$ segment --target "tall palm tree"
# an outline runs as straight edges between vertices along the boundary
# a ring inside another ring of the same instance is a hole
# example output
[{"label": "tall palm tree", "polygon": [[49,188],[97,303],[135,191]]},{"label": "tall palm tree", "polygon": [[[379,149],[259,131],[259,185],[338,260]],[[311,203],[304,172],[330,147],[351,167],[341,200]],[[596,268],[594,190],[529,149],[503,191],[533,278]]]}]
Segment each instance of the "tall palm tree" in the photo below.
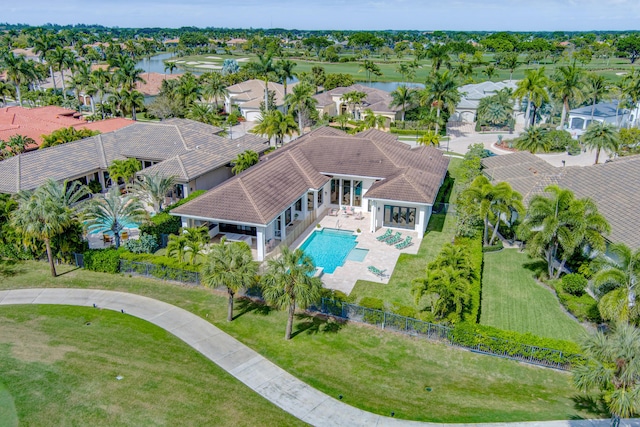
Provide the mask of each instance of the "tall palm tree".
[{"label": "tall palm tree", "polygon": [[[111,79],[111,74],[107,71],[103,69],[97,69],[91,72],[90,80],[91,90],[95,92],[97,96],[99,104],[101,105],[103,104],[105,95]],[[102,110],[102,117],[104,120],[104,110]]]},{"label": "tall palm tree", "polygon": [[360,71],[364,71],[366,72],[369,83],[371,83],[371,78],[372,74],[377,76],[381,76],[382,72],[379,66],[372,61],[370,60],[364,60],[361,66]]},{"label": "tall palm tree", "polygon": [[315,267],[310,257],[300,249],[292,251],[288,248],[284,247],[281,254],[278,258],[267,260],[267,272],[262,278],[263,295],[266,300],[277,307],[288,309],[288,318],[285,335],[286,340],[291,339],[294,316],[296,307],[303,308],[318,301],[322,287],[322,283],[319,277],[312,277]]},{"label": "tall palm tree", "polygon": [[489,221],[491,213],[491,204],[493,200],[494,192],[493,186],[483,174],[474,179],[470,185],[461,195],[464,200],[471,204],[478,206],[478,214],[482,217],[484,225],[483,234],[483,244],[487,246],[488,242]]},{"label": "tall palm tree", "polygon": [[271,75],[275,73],[276,68],[273,62],[273,56],[270,52],[264,55],[258,54],[255,61],[247,63],[246,67],[249,71],[254,73],[258,76],[263,79],[265,86],[264,99],[265,107],[265,111],[269,112],[268,99],[268,84],[271,78]]},{"label": "tall palm tree", "polygon": [[516,142],[516,149],[530,151],[533,155],[540,151],[544,152],[548,152],[551,147],[551,140],[546,137],[546,133],[543,128],[539,127],[530,127],[520,136]]},{"label": "tall palm tree", "polygon": [[[454,112],[456,106],[460,100],[461,95],[457,88],[457,84],[448,71],[442,73],[435,73],[430,76],[425,85],[425,89],[420,93],[420,101],[421,105],[428,105],[436,109],[436,117],[439,119],[443,108],[447,110],[450,114]],[[439,121],[436,121],[436,133],[439,133]]]},{"label": "tall palm tree", "polygon": [[91,104],[92,114],[95,114],[95,107],[93,99],[93,95],[95,92],[91,85],[91,73],[90,66],[84,62],[77,62],[74,72],[71,79],[70,86],[72,90],[75,90],[77,100],[81,92],[89,95]]},{"label": "tall palm tree", "polygon": [[55,77],[52,63],[48,59],[50,50],[53,50],[57,43],[54,34],[47,32],[42,31],[33,41],[33,52],[37,54],[43,64],[46,62],[48,65],[50,76],[53,84],[53,88],[56,93],[57,91]]},{"label": "tall palm tree", "polygon": [[147,83],[142,77],[144,70],[136,67],[136,63],[130,58],[124,55],[120,55],[113,58],[110,62],[110,69],[115,69],[112,80],[123,89],[131,91],[135,88],[138,82]]},{"label": "tall palm tree", "polygon": [[285,136],[291,136],[296,132],[300,133],[293,117],[289,114],[285,115],[280,110],[271,110],[265,114],[265,116],[258,121],[256,126],[250,131],[253,133],[266,136],[268,139],[275,138],[275,145],[276,147],[283,144]]},{"label": "tall palm tree", "polygon": [[489,245],[493,245],[498,233],[499,226],[501,221],[507,226],[511,225],[515,213],[520,217],[524,216],[525,210],[521,194],[513,190],[510,184],[506,182],[497,183],[493,188],[493,194],[491,206],[492,215],[494,219],[493,234],[489,241]]},{"label": "tall palm tree", "polygon": [[36,143],[34,139],[30,137],[16,134],[11,136],[5,143],[7,147],[13,155],[21,154],[25,152],[27,147]]},{"label": "tall palm tree", "polygon": [[426,56],[432,63],[432,73],[437,74],[441,68],[444,64],[446,66],[450,64],[449,50],[449,46],[445,44],[431,44],[426,51]]},{"label": "tall palm tree", "polygon": [[597,332],[589,337],[582,343],[583,353],[587,358],[587,363],[576,366],[573,370],[573,380],[578,389],[585,391],[599,390],[603,393],[603,397],[612,416],[611,427],[619,427],[620,419],[631,417],[640,413],[640,330],[628,324],[621,323],[614,326],[609,333]]},{"label": "tall palm tree", "polygon": [[350,116],[346,113],[342,113],[334,118],[335,122],[336,122],[340,125],[342,130],[345,130],[346,125],[348,124],[350,120]]},{"label": "tall palm tree", "polygon": [[637,126],[639,121],[638,114],[640,111],[640,107],[637,105],[640,101],[640,72],[638,69],[634,69],[631,73],[625,76],[623,80],[624,89],[624,93],[631,101],[636,112],[634,121],[633,125]]},{"label": "tall palm tree", "polygon": [[298,85],[294,86],[292,92],[286,95],[284,100],[286,105],[296,111],[298,122],[298,127],[301,135],[304,132],[304,120],[315,107],[318,101],[313,97],[314,93],[314,88],[306,83],[299,83]]},{"label": "tall palm tree", "polygon": [[224,99],[228,92],[225,83],[220,74],[216,72],[211,72],[213,73],[208,73],[204,79],[204,85],[203,92],[206,97],[211,101],[211,100],[215,102],[216,110],[220,109],[219,108],[219,100]]},{"label": "tall palm tree", "polygon": [[63,97],[66,98],[66,90],[64,72],[65,69],[71,69],[75,66],[76,60],[75,56],[73,52],[63,47],[58,45],[54,49],[50,51],[50,59],[60,72],[61,74],[61,80],[63,93]]},{"label": "tall palm tree", "polygon": [[154,174],[142,174],[142,180],[135,182],[131,188],[131,192],[143,202],[146,202],[153,207],[154,211],[158,213],[162,211],[166,195],[172,190],[175,184],[175,176],[164,177],[158,173]]},{"label": "tall palm tree", "polygon": [[0,69],[4,69],[6,72],[7,79],[14,84],[18,100],[20,106],[22,106],[22,99],[21,86],[29,84],[37,79],[37,74],[34,65],[32,61],[27,61],[23,55],[16,55],[12,52],[8,51],[3,53],[0,59]]},{"label": "tall palm tree", "polygon": [[212,246],[207,256],[202,272],[202,281],[205,286],[213,288],[224,286],[227,288],[228,298],[228,308],[227,321],[233,321],[233,313],[234,295],[241,290],[250,287],[255,281],[258,270],[258,265],[253,259],[250,246],[245,242],[235,242],[227,244],[224,237],[220,243]]},{"label": "tall palm tree", "polygon": [[181,263],[185,261],[184,259],[188,245],[187,238],[183,235],[183,231],[184,230],[180,229],[178,235],[170,234],[168,238],[167,253],[169,257],[174,257]]},{"label": "tall palm tree", "polygon": [[620,143],[619,135],[614,125],[603,122],[596,121],[589,125],[585,133],[583,134],[582,139],[587,148],[596,150],[595,164],[598,164],[601,150],[604,150],[611,156],[618,151]]},{"label": "tall palm tree", "polygon": [[407,108],[411,108],[417,101],[418,96],[418,92],[414,89],[410,88],[405,85],[400,85],[392,92],[390,94],[392,98],[392,101],[389,106],[392,107],[401,107],[401,121],[404,122],[405,120],[405,113]]},{"label": "tall palm tree", "polygon": [[75,221],[77,212],[74,207],[78,201],[89,193],[88,189],[77,182],[69,183],[61,183],[48,179],[44,184],[32,192],[18,192],[18,208],[12,212],[12,226],[21,233],[26,244],[36,241],[44,241],[52,278],[57,276],[51,245],[51,240],[61,233]]},{"label": "tall palm tree", "polygon": [[358,118],[356,116],[356,107],[362,104],[366,100],[367,96],[366,92],[354,91],[344,93],[341,97],[341,102],[345,102],[349,108],[354,118]]},{"label": "tall palm tree", "polygon": [[10,97],[14,97],[15,99],[16,93],[16,89],[14,86],[7,82],[0,80],[0,97],[2,100],[3,106],[7,106],[7,102],[6,98],[9,96]]},{"label": "tall palm tree", "polygon": [[283,85],[284,89],[284,96],[286,99],[287,93],[288,80],[293,78],[296,74],[293,70],[297,64],[290,60],[281,60],[275,64],[276,73],[278,77]]},{"label": "tall palm tree", "polygon": [[134,158],[130,158],[126,160],[113,160],[111,164],[108,168],[109,175],[113,183],[113,187],[118,187],[118,181],[121,177],[125,183],[132,182],[135,176],[136,172],[141,171],[141,162]]},{"label": "tall palm tree", "polygon": [[561,117],[560,128],[564,126],[567,114],[570,109],[570,102],[575,101],[580,101],[583,97],[583,90],[584,84],[583,80],[584,70],[578,67],[574,64],[566,66],[561,66],[557,68],[552,87],[552,89],[558,98],[562,100],[563,106]]},{"label": "tall palm tree", "polygon": [[610,92],[610,88],[606,78],[604,76],[593,73],[588,73],[585,78],[583,94],[586,99],[591,99],[592,103],[591,114],[591,121],[593,122],[596,104],[608,96]]},{"label": "tall palm tree", "polygon": [[192,73],[185,73],[179,80],[174,92],[177,98],[185,109],[190,108],[195,103],[201,99],[202,87]]},{"label": "tall palm tree", "polygon": [[419,145],[432,146],[439,147],[440,143],[440,135],[433,130],[429,129],[422,134],[416,141]]},{"label": "tall palm tree", "polygon": [[640,279],[640,250],[634,251],[624,244],[611,244],[607,251],[607,256],[602,255],[593,262],[593,267],[597,272],[592,279],[596,293],[600,298],[598,306],[602,317],[606,320],[627,322],[638,319],[640,315],[638,303]]},{"label": "tall palm tree", "polygon": [[131,112],[132,120],[137,121],[137,109],[143,109],[145,104],[144,103],[144,95],[140,92],[136,90],[127,90],[123,89],[120,94],[120,103],[122,110],[124,116],[126,112]]},{"label": "tall palm tree", "polygon": [[549,81],[545,74],[545,66],[538,69],[526,70],[524,79],[519,81],[513,95],[519,99],[527,98],[527,106],[525,114],[525,129],[529,127],[530,123],[530,119],[531,107],[534,100],[539,100],[537,105],[539,106],[543,100],[548,102],[549,98],[546,89],[549,83]]},{"label": "tall palm tree", "polygon": [[409,80],[413,80],[415,77],[416,72],[414,67],[412,67],[410,63],[405,62],[401,62],[396,69],[397,72],[402,75],[405,83]]},{"label": "tall palm tree", "polygon": [[97,196],[91,199],[84,210],[83,215],[87,229],[91,232],[97,232],[113,234],[116,248],[119,248],[120,244],[121,233],[125,227],[129,224],[135,223],[139,224],[146,218],[147,214],[141,202],[135,197],[131,195],[121,196],[118,187],[114,186],[103,196]]}]

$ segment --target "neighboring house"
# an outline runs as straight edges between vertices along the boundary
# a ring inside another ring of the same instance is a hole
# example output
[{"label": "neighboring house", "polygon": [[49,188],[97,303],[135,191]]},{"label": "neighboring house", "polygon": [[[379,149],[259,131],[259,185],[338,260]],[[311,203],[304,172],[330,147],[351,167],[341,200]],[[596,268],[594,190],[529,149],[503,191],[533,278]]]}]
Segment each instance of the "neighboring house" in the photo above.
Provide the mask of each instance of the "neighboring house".
[{"label": "neighboring house", "polygon": [[[463,85],[457,89],[461,95],[461,100],[457,105],[454,114],[451,115],[450,120],[454,122],[475,123],[477,116],[477,111],[480,100],[486,97],[495,95],[500,90],[507,88],[515,90],[517,86],[515,81],[508,81],[497,82],[487,81],[480,83]],[[519,111],[517,102],[513,109],[516,113],[516,123],[523,123],[524,119],[523,115]]]},{"label": "neighboring house", "polygon": [[[375,115],[381,115],[388,118],[388,122],[401,119],[401,106],[389,107],[393,99],[389,92],[383,90],[357,84],[347,87],[339,87],[313,96],[317,101],[316,108],[321,117],[326,114],[332,117],[345,113],[351,114],[354,118],[359,119],[363,118],[363,112],[368,109],[371,109]],[[348,105],[343,98],[343,94],[355,91],[367,93],[367,96],[362,104],[358,105]]]},{"label": "neighboring house", "polygon": [[242,151],[251,150],[261,153],[268,148],[267,139],[251,135],[232,140],[218,136],[220,128],[185,119],[171,119],[158,123],[145,123],[135,122],[126,128],[73,142],[11,157],[0,162],[0,193],[16,193],[22,190],[31,190],[42,184],[49,178],[59,181],[68,180],[78,180],[85,184],[92,180],[98,180],[105,189],[110,185],[108,166],[116,159],[136,158],[140,161],[145,173],[158,173],[164,176],[175,176],[177,184],[171,197],[179,199],[196,190],[207,190],[229,178],[232,174],[229,164]]},{"label": "neighboring house", "polygon": [[42,143],[42,135],[47,135],[58,129],[72,127],[79,129],[97,130],[103,133],[116,130],[130,125],[135,122],[121,118],[92,122],[85,121],[77,111],[57,106],[48,106],[33,108],[25,108],[17,106],[0,108],[0,140],[8,140],[11,136],[18,135],[32,138],[36,143],[29,146],[27,150],[37,149]]},{"label": "neighboring house", "polygon": [[[265,100],[264,81],[257,79],[253,79],[227,87],[228,94],[225,97],[225,112],[231,112],[234,105],[238,106],[243,117],[249,121],[256,121],[261,118],[260,105]],[[269,91],[275,92],[275,104],[277,109],[284,112],[284,85],[270,81],[268,85]],[[290,91],[297,83],[288,84],[288,91]]]},{"label": "neighboring house", "polygon": [[567,122],[568,124],[568,130],[575,140],[582,135],[593,121],[609,123],[615,125],[618,129],[632,124],[633,120],[630,110],[622,108],[618,108],[618,101],[604,103],[598,103],[594,107],[590,105],[571,110],[570,109]]},{"label": "neighboring house", "polygon": [[603,164],[588,166],[555,167],[529,152],[518,152],[516,153],[486,158],[481,161],[484,167],[483,173],[494,183],[507,182],[517,191],[522,194],[526,205],[534,195],[542,194],[547,186],[553,184],[573,191],[577,198],[591,198],[597,205],[599,212],[603,214],[612,227],[611,234],[605,237],[612,242],[621,242],[634,249],[640,249],[640,221],[638,221],[638,208],[640,204],[640,182],[637,178],[640,174],[640,156],[621,157]]},{"label": "neighboring house", "polygon": [[449,160],[437,148],[427,147],[411,148],[392,135],[376,130],[369,130],[353,136],[332,128],[326,127],[316,130],[263,157],[259,164],[228,180],[196,199],[173,210],[171,215],[182,216],[183,225],[208,225],[212,237],[222,232],[242,235],[256,251],[258,261],[262,261],[275,244],[284,241],[288,244],[287,236],[294,235],[325,214],[328,209],[343,209],[348,207],[356,212],[370,212],[370,223],[362,226],[372,232],[381,227],[416,231],[421,239],[426,229],[437,194],[445,176]]}]

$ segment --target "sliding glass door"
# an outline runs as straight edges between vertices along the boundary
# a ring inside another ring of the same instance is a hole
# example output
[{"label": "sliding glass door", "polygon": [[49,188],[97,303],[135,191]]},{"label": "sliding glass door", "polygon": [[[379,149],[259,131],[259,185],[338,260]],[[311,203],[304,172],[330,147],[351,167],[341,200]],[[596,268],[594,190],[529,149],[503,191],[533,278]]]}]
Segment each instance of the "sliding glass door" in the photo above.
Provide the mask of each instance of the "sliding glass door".
[{"label": "sliding glass door", "polygon": [[404,207],[389,205],[384,205],[384,211],[383,226],[388,227],[410,228],[411,229],[415,228],[416,212],[416,208]]}]

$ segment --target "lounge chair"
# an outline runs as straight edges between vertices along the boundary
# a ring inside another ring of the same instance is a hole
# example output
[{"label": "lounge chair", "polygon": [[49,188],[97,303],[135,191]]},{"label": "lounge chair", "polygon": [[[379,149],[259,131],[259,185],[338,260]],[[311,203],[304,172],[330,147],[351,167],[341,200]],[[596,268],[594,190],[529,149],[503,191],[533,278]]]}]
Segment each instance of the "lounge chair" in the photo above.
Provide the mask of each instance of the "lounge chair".
[{"label": "lounge chair", "polygon": [[107,234],[103,234],[103,240],[104,244],[110,244],[112,241],[111,237]]},{"label": "lounge chair", "polygon": [[347,216],[352,215],[354,214],[354,210],[353,207],[349,206],[350,207],[346,207],[345,213]]},{"label": "lounge chair", "polygon": [[354,219],[359,220],[365,219],[364,218],[364,216],[362,212],[361,211],[357,211],[359,212],[355,213]]},{"label": "lounge chair", "polygon": [[394,236],[384,242],[391,246],[392,245],[399,243],[403,238],[401,233],[399,232],[397,232]]},{"label": "lounge chair", "polygon": [[387,270],[381,270],[377,268],[374,266],[369,266],[368,269],[370,272],[379,277],[382,278],[386,276],[385,271]]},{"label": "lounge chair", "polygon": [[407,247],[412,244],[412,238],[411,236],[407,236],[405,240],[395,245],[396,248],[399,249],[403,249],[406,247]]},{"label": "lounge chair", "polygon": [[339,211],[337,210],[339,209],[332,209],[334,208],[330,209],[329,213],[327,214],[330,216],[338,216]]},{"label": "lounge chair", "polygon": [[378,242],[379,241],[383,241],[391,237],[392,233],[392,231],[391,229],[387,229],[385,233],[377,237]]}]

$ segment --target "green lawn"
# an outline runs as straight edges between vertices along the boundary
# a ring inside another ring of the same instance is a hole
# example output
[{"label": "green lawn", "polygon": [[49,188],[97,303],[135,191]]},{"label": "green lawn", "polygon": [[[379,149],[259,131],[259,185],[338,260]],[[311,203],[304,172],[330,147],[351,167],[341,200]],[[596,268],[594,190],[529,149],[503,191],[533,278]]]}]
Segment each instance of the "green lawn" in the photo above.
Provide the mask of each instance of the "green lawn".
[{"label": "green lawn", "polygon": [[[0,288],[53,287],[99,288],[125,291],[153,297],[187,309],[212,322],[302,380],[333,396],[343,394],[345,402],[366,410],[387,415],[392,411],[401,418],[440,422],[483,422],[563,419],[598,415],[577,408],[572,397],[576,394],[568,374],[519,364],[513,361],[475,354],[422,340],[351,324],[345,325],[306,318],[297,318],[294,339],[287,343],[283,338],[287,314],[246,303],[236,304],[236,320],[230,323],[225,322],[226,298],[205,289],[170,284],[152,280],[97,273],[61,266],[62,275],[55,279],[49,277],[46,263],[24,262],[9,268],[0,282]],[[178,358],[173,350],[167,352],[162,342],[144,355],[122,341],[107,345],[117,352],[126,347],[128,353],[116,359],[116,367],[99,369],[110,350],[94,348],[94,354],[72,349],[82,344],[45,337],[49,344],[41,348],[42,357],[69,348],[68,355],[93,368],[89,372],[78,368],[78,376],[62,381],[64,393],[70,386],[79,387],[87,393],[106,369],[106,381],[119,373],[137,379],[135,372],[122,371],[124,361],[135,360],[131,365],[158,369],[154,378],[161,378],[163,371],[182,372],[181,365],[198,356],[183,350]],[[89,337],[105,320],[101,317],[95,326],[91,317],[71,309],[61,309],[61,319],[50,322],[36,313],[32,320],[25,320],[24,325],[44,325],[39,333],[53,334],[57,322],[79,325],[82,337],[87,336],[88,344],[97,345]],[[30,405],[59,406],[60,395],[55,393],[52,402],[46,393],[40,399],[41,383],[26,383],[20,393],[13,390],[15,382],[2,378],[15,397],[20,417],[24,410],[39,416]],[[197,369],[187,368],[183,379],[205,393],[215,391],[222,376],[212,364],[209,369],[196,363]],[[253,424],[255,412],[269,424],[277,424],[277,413],[263,418],[265,410],[246,409],[247,398],[240,389],[233,389],[230,383],[224,402],[242,402],[241,423]],[[211,415],[214,398],[210,395],[205,402],[195,401],[189,414],[176,410],[187,423],[200,413]],[[164,337],[173,349],[180,346],[156,328],[142,322],[136,327],[145,331],[141,345],[145,345],[146,335]],[[9,354],[10,346],[5,345],[3,358],[18,366],[12,375],[19,377],[27,362]],[[108,317],[103,318],[113,319],[115,333],[101,333],[98,340],[129,335],[118,332],[118,319],[129,319],[122,316]],[[14,314],[16,309],[2,307],[0,315],[15,322],[24,314]],[[138,400],[133,388],[122,393],[124,400]],[[48,375],[48,368],[34,361],[36,368]],[[148,380],[151,387],[163,387],[158,380]],[[94,403],[86,405],[98,411],[104,410]],[[52,308],[42,308],[41,313],[51,313]],[[21,398],[21,393],[39,398]],[[81,326],[90,319],[93,326]],[[132,408],[131,418],[139,415]],[[122,415],[130,415],[123,408]]]},{"label": "green lawn", "polygon": [[16,427],[19,425],[18,421],[18,417],[15,406],[13,398],[11,394],[4,384],[0,383],[0,427]]},{"label": "green lawn", "polygon": [[171,334],[149,323],[130,316],[111,311],[77,307],[53,306],[13,306],[0,308],[0,371],[9,396],[0,392],[0,420],[11,420],[4,404],[14,401],[20,425],[152,426],[196,425],[300,425],[304,424],[267,401]]},{"label": "green lawn", "polygon": [[526,254],[513,249],[509,249],[494,253],[485,253],[482,290],[481,324],[524,333],[529,332],[539,336],[559,339],[574,340],[580,338],[585,331],[583,327],[564,313],[554,292],[537,283],[534,277],[534,271],[539,268],[541,261],[533,260]]}]

